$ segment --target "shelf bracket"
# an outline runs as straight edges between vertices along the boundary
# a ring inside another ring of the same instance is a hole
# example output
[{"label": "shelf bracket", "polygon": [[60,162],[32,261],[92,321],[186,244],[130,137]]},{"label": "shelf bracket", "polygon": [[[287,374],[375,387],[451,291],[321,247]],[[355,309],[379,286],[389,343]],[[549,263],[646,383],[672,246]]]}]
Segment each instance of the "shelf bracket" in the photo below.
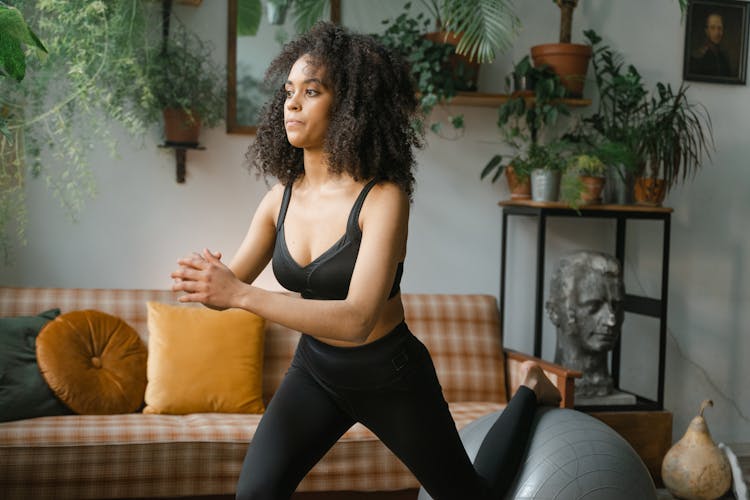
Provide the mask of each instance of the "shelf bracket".
[{"label": "shelf bracket", "polygon": [[158,146],[160,148],[169,148],[175,150],[176,164],[176,183],[184,183],[186,174],[186,154],[188,149],[201,150],[205,150],[206,148],[197,144],[187,143],[181,143],[167,142]]}]

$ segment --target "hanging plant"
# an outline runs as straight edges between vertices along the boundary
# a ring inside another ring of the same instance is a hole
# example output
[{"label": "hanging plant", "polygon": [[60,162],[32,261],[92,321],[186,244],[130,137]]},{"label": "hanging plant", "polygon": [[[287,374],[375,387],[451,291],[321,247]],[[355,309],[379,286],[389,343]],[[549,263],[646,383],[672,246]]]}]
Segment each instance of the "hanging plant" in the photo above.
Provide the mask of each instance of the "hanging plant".
[{"label": "hanging plant", "polygon": [[137,0],[6,0],[6,4],[18,9],[49,50],[49,56],[27,68],[25,79],[20,83],[7,78],[0,79],[0,104],[8,135],[0,136],[0,173],[14,181],[0,183],[3,205],[0,211],[0,229],[6,255],[11,231],[11,221],[15,219],[17,238],[23,243],[25,203],[21,186],[27,176],[42,179],[70,217],[76,219],[88,198],[95,195],[94,177],[88,158],[90,152],[104,143],[114,155],[116,144],[110,133],[112,117],[121,123],[127,132],[137,136],[145,133],[146,125],[134,111],[132,89],[144,84],[137,55],[153,40],[147,35],[147,20],[154,17],[151,10],[159,7],[156,3]]},{"label": "hanging plant", "polygon": [[[142,57],[145,83],[139,90],[138,97],[140,115],[146,123],[161,123],[165,110],[169,110],[166,115],[177,113],[181,116],[180,120],[184,126],[194,125],[212,127],[218,124],[224,118],[226,91],[226,69],[215,62],[213,47],[195,34],[187,30],[177,19],[171,26],[168,38],[159,45],[147,50]],[[179,140],[175,142],[197,142],[197,137],[193,140]],[[187,127],[183,127],[178,124],[178,129]]]}]

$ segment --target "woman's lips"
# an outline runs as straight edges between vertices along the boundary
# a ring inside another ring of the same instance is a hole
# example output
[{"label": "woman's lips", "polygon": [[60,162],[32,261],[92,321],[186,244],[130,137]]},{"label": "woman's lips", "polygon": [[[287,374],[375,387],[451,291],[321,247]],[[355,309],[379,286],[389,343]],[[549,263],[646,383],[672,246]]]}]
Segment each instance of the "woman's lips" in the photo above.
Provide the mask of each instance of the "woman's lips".
[{"label": "woman's lips", "polygon": [[286,126],[287,128],[292,127],[301,126],[303,123],[301,121],[295,120],[287,120],[286,122]]}]

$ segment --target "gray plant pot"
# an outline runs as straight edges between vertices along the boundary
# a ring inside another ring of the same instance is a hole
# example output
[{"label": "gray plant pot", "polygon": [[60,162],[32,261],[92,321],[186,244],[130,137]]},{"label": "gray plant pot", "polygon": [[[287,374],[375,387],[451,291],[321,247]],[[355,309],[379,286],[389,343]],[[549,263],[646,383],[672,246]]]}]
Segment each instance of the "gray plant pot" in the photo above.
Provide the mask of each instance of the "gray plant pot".
[{"label": "gray plant pot", "polygon": [[623,205],[632,204],[633,200],[633,181],[631,173],[625,173],[625,180],[620,173],[623,167],[619,166],[608,166],[605,185],[603,195],[603,203],[608,204],[621,204]]},{"label": "gray plant pot", "polygon": [[559,193],[561,174],[559,170],[535,169],[530,173],[532,198],[533,201],[558,201]]}]

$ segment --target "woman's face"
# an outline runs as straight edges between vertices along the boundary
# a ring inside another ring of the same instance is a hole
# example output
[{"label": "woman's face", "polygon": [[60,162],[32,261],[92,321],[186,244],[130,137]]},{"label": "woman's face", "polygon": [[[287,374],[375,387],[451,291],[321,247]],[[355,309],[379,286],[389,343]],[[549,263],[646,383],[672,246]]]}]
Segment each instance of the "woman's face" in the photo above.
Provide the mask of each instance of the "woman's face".
[{"label": "woman's face", "polygon": [[284,124],[288,140],[293,146],[310,150],[321,149],[323,146],[329,122],[329,112],[333,99],[332,90],[324,84],[324,68],[311,65],[308,56],[304,55],[294,63],[291,69],[285,86],[286,98],[284,110]]}]

